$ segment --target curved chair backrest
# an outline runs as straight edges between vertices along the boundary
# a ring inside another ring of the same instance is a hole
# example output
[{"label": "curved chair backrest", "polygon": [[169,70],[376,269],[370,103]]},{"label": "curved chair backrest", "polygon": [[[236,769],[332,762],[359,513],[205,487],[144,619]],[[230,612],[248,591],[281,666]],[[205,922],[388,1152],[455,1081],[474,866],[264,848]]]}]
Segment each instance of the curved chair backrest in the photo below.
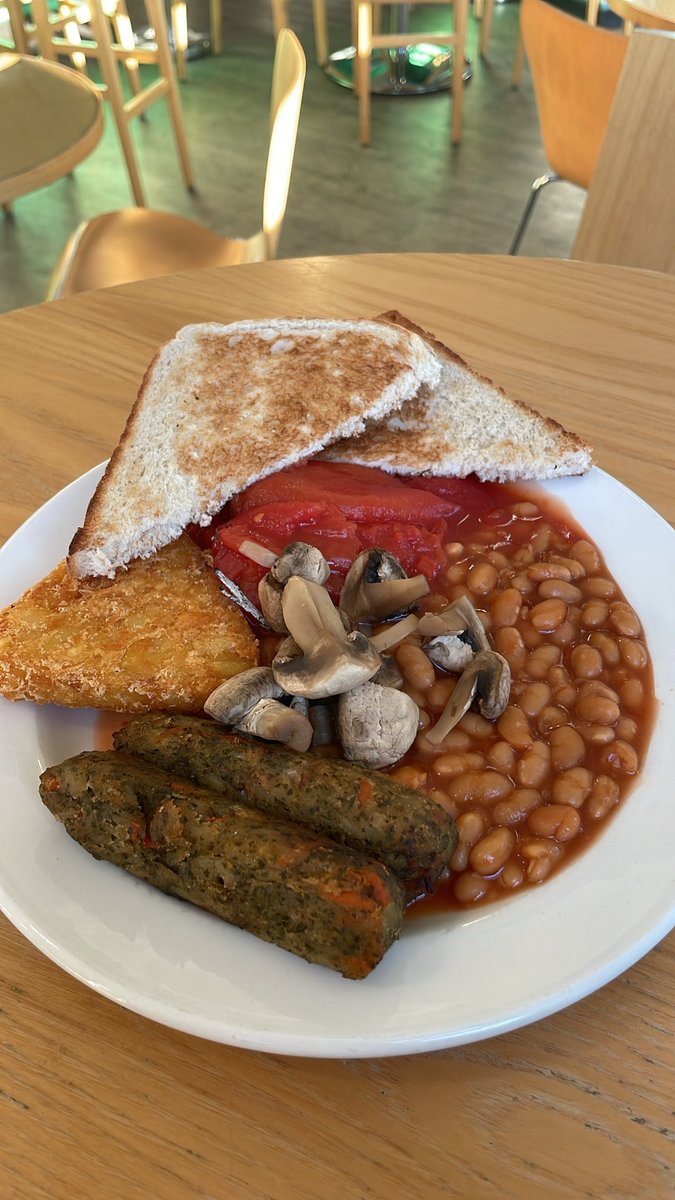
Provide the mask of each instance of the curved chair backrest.
[{"label": "curved chair backrest", "polygon": [[296,36],[290,29],[282,29],[277,40],[273,74],[270,117],[271,129],[263,198],[263,232],[266,258],[275,258],[288,196],[305,78],[306,64],[304,53]]},{"label": "curved chair backrest", "polygon": [[542,0],[521,0],[521,29],[534,85],[543,144],[550,167],[561,177],[586,188],[590,183],[605,133],[611,108],[629,42],[623,35],[602,29],[570,16]]}]

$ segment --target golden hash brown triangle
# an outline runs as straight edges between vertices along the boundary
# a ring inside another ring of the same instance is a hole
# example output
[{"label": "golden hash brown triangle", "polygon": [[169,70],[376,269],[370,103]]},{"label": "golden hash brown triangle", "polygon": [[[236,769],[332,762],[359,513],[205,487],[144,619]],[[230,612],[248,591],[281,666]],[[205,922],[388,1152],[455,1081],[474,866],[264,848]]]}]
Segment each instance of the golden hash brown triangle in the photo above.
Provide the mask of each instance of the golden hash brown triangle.
[{"label": "golden hash brown triangle", "polygon": [[72,579],[64,563],[0,614],[0,694],[10,699],[130,712],[158,709],[182,712],[200,711],[207,696],[221,681],[257,663],[257,643],[241,612],[222,594],[198,547],[185,535],[149,559],[136,561],[106,586],[88,586]]}]

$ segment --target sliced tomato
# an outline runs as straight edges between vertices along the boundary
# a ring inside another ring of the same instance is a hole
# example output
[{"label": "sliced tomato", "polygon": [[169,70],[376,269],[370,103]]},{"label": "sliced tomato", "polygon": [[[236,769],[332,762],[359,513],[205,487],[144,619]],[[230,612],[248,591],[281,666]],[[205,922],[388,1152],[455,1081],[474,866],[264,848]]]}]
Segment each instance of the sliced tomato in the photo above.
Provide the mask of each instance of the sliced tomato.
[{"label": "sliced tomato", "polygon": [[429,490],[418,490],[404,479],[390,475],[379,469],[339,463],[313,461],[286,469],[257,482],[230,502],[229,513],[234,515],[266,506],[269,502],[289,501],[303,508],[309,496],[314,501],[338,506],[346,517],[361,522],[433,519],[452,516],[458,509],[457,503],[440,495],[430,498]]}]

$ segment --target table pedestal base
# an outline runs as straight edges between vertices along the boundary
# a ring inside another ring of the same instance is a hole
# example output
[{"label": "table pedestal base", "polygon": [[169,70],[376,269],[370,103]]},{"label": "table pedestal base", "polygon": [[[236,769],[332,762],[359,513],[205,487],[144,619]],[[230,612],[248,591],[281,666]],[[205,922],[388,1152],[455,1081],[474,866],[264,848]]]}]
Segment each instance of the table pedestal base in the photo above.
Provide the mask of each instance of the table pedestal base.
[{"label": "table pedestal base", "polygon": [[[431,45],[420,44],[392,50],[375,49],[372,53],[371,78],[371,93],[395,96],[426,94],[452,88],[454,57],[452,53]],[[332,54],[324,69],[329,78],[343,87],[353,89],[356,70],[356,47],[348,47]],[[465,58],[463,79],[468,83],[472,74],[471,61]]]}]

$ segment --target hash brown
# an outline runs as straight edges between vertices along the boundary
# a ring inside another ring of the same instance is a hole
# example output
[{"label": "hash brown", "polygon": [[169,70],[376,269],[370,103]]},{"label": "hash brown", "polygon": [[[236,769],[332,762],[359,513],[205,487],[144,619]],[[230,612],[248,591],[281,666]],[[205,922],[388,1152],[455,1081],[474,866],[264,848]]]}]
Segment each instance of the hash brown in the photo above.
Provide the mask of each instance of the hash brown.
[{"label": "hash brown", "polygon": [[136,713],[155,709],[185,713],[201,711],[208,695],[221,681],[258,663],[257,642],[241,612],[223,596],[215,578],[195,544],[185,535],[147,560],[136,561],[107,586],[89,586],[73,579],[64,562],[0,614],[0,694],[10,699]]}]

